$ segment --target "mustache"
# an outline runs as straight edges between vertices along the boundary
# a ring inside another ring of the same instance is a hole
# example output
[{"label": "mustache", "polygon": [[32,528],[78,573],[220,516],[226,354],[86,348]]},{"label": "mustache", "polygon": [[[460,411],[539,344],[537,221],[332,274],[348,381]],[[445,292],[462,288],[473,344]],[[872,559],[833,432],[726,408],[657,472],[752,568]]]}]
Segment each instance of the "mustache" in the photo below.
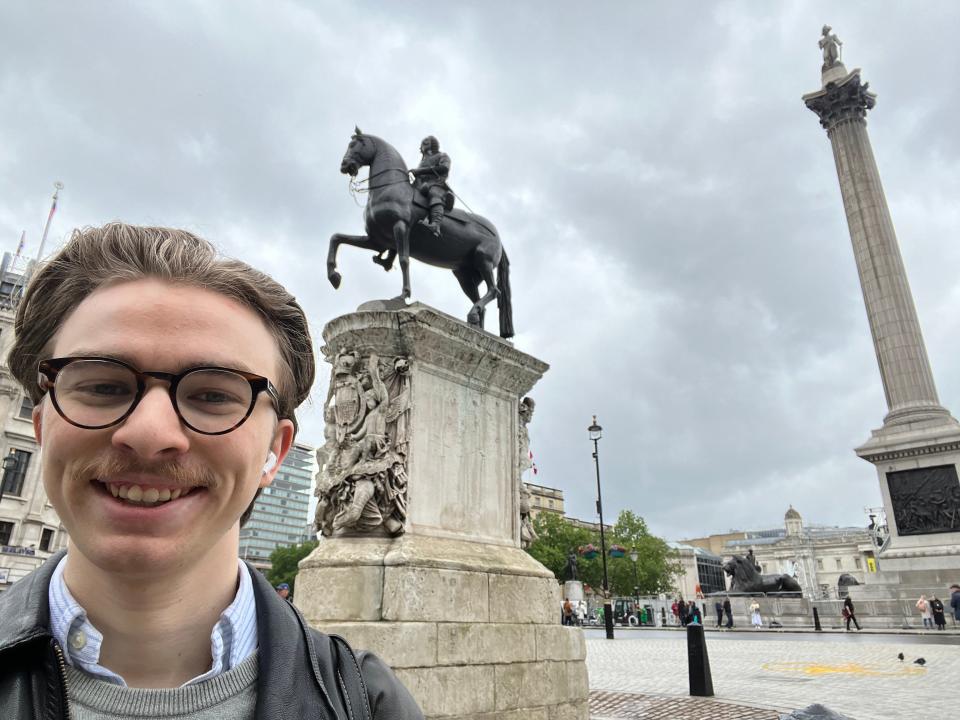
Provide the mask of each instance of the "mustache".
[{"label": "mustache", "polygon": [[129,474],[142,474],[162,478],[179,488],[204,487],[217,488],[220,484],[219,478],[206,466],[189,467],[175,461],[164,461],[152,463],[144,463],[131,458],[112,455],[78,462],[70,471],[71,480],[86,481],[95,478],[106,478]]}]

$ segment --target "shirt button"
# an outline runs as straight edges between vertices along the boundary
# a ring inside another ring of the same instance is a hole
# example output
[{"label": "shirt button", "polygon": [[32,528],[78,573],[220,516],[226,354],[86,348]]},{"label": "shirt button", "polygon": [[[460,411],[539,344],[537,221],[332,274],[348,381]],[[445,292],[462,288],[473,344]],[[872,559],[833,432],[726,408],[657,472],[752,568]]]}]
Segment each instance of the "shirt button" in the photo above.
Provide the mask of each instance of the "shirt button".
[{"label": "shirt button", "polygon": [[79,651],[85,647],[87,640],[85,633],[82,631],[78,630],[70,634],[69,639],[69,643],[72,649]]}]

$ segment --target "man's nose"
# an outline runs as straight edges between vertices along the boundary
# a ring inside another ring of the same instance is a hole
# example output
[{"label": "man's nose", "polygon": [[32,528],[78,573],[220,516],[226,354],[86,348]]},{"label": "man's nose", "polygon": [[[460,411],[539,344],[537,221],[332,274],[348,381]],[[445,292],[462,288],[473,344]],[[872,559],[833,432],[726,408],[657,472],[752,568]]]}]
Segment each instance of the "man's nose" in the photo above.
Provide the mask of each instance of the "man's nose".
[{"label": "man's nose", "polygon": [[190,445],[190,438],[174,407],[166,384],[159,383],[146,390],[140,402],[131,414],[114,432],[112,439],[113,444],[132,451],[142,458],[150,460],[177,456],[187,451]]}]

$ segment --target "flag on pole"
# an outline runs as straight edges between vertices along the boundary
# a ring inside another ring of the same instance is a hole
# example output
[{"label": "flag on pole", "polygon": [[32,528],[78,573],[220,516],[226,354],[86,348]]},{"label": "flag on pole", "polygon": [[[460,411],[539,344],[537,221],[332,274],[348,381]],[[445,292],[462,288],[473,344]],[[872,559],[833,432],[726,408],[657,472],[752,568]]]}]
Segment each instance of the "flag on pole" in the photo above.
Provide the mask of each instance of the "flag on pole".
[{"label": "flag on pole", "polygon": [[25,246],[25,229],[22,233],[17,249],[16,253],[16,257],[20,256]]}]

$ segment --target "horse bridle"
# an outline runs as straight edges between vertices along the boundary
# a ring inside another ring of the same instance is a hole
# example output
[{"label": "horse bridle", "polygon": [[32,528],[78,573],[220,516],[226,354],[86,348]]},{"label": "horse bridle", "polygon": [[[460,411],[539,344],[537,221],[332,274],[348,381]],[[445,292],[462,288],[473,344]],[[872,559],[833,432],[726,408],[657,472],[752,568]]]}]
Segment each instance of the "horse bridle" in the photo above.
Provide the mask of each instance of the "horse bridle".
[{"label": "horse bridle", "polygon": [[[372,175],[370,175],[365,179],[352,182],[359,192],[369,192],[375,189],[378,189],[405,182],[409,183],[409,170],[404,170],[400,168],[388,168]],[[361,186],[371,181],[375,178],[390,172],[399,172],[405,174],[403,179],[363,188]],[[378,150],[376,143],[371,136],[363,135],[364,140],[369,139],[374,147],[374,155]]]}]

